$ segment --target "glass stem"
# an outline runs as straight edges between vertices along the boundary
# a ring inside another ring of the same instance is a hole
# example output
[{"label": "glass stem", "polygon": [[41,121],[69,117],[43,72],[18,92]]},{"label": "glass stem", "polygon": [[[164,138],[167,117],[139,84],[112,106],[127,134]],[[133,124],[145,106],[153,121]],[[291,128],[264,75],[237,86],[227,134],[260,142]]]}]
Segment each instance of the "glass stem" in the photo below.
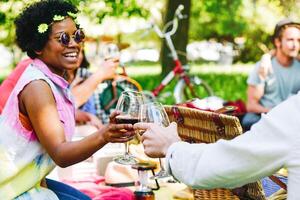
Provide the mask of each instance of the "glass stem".
[{"label": "glass stem", "polygon": [[129,146],[128,142],[125,142],[125,155],[129,155]]},{"label": "glass stem", "polygon": [[160,158],[159,157],[159,162],[161,170],[159,171],[165,171],[164,167],[162,163],[162,159]]}]

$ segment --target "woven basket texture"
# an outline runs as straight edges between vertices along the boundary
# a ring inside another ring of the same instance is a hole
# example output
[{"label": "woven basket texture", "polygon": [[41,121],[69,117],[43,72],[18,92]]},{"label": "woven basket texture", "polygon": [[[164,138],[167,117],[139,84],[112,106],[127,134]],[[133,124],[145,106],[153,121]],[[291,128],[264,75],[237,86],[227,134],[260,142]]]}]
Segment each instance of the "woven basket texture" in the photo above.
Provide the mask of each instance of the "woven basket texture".
[{"label": "woven basket texture", "polygon": [[[224,139],[228,140],[242,134],[242,128],[239,121],[237,117],[205,111],[198,110],[180,106],[170,106],[164,105],[165,109],[171,122],[173,121],[177,122],[178,126],[178,132],[180,137],[185,141],[191,143],[213,143],[220,139]],[[261,183],[259,182],[255,182],[242,187],[247,190],[246,195],[237,196],[235,191],[233,194],[232,190],[220,188],[211,190],[194,189],[194,200],[233,200],[246,199],[265,200],[265,198]],[[240,189],[236,189],[234,191],[238,190]]]}]

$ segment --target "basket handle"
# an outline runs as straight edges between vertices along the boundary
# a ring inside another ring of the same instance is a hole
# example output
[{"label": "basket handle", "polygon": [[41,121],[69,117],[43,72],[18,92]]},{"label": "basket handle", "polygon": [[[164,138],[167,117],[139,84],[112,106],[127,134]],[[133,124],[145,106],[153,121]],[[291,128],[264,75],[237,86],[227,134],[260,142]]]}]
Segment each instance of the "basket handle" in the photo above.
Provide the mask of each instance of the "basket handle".
[{"label": "basket handle", "polygon": [[218,113],[213,113],[212,118],[217,130],[218,134],[223,135],[225,135],[225,126],[220,117],[220,114]]},{"label": "basket handle", "polygon": [[279,186],[283,189],[287,191],[287,185],[283,182],[277,177],[273,175],[269,176],[270,179]]},{"label": "basket handle", "polygon": [[235,106],[225,106],[221,108],[214,111],[215,113],[224,114],[230,115],[232,114],[237,110],[239,109]]},{"label": "basket handle", "polygon": [[174,106],[172,106],[172,112],[175,119],[176,123],[181,124],[185,123],[184,122],[184,119],[179,110],[178,107]]}]

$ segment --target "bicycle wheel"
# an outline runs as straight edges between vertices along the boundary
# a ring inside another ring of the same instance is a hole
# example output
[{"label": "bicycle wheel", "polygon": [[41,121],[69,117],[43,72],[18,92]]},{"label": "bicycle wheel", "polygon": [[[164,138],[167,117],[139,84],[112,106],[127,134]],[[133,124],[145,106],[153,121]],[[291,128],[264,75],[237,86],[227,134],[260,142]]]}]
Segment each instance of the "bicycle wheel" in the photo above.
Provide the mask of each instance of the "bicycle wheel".
[{"label": "bicycle wheel", "polygon": [[108,123],[109,119],[109,116],[114,109],[115,109],[117,101],[119,97],[123,91],[128,90],[140,91],[143,89],[142,88],[138,82],[126,76],[118,75],[115,79],[111,80],[107,80],[100,84],[94,94],[96,111],[96,115],[101,119],[103,123]]},{"label": "bicycle wheel", "polygon": [[178,103],[182,103],[194,98],[201,98],[199,99],[206,97],[215,95],[214,94],[212,89],[208,84],[208,83],[203,80],[199,77],[197,76],[191,76],[190,79],[192,85],[195,93],[195,95],[193,95],[190,89],[187,85],[183,79],[180,79],[176,85],[174,89],[174,94],[175,102]]}]

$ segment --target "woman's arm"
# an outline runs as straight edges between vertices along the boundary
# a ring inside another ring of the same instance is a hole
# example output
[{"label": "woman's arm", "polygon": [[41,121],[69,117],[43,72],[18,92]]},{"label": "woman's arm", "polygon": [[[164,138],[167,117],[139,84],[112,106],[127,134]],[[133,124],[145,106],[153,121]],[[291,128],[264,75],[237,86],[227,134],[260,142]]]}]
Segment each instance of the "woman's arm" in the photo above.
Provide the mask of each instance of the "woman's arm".
[{"label": "woman's arm", "polygon": [[76,85],[72,88],[72,94],[74,95],[76,108],[77,107],[79,107],[85,103],[90,97],[101,82],[107,79],[110,79],[114,77],[116,69],[119,64],[119,60],[117,59],[111,59],[104,62],[103,63],[98,70],[94,73],[88,78],[80,84]]},{"label": "woman's arm", "polygon": [[[79,141],[71,142],[67,142],[66,140],[63,126],[60,120],[56,106],[55,100],[49,85],[45,82],[41,80],[30,82],[19,95],[19,106],[22,113],[28,116],[35,132],[41,144],[56,164],[62,167],[66,167],[84,160],[91,156],[95,152],[109,142],[125,142],[129,140],[133,137],[134,133],[132,130],[132,125],[124,124],[108,124],[93,134]],[[125,129],[129,131],[125,133],[119,130]],[[114,114],[111,119],[113,119],[118,114]],[[128,137],[121,137],[126,136]]]}]

